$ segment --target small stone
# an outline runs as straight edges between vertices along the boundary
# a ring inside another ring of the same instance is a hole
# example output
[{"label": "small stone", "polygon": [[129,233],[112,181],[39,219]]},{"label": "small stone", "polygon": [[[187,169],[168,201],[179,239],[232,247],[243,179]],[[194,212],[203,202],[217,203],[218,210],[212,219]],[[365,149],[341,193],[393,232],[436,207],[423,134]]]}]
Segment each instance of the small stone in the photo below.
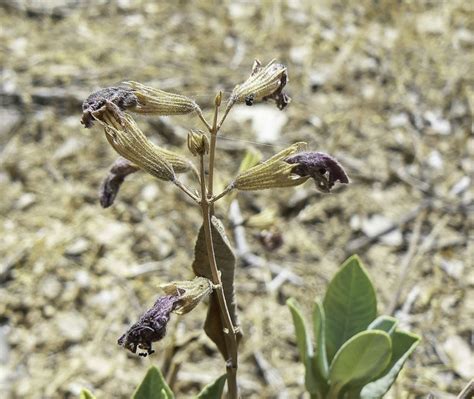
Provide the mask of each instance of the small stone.
[{"label": "small stone", "polygon": [[435,169],[439,170],[443,168],[443,160],[440,154],[437,150],[433,150],[429,155],[427,161],[429,166]]},{"label": "small stone", "polygon": [[[361,230],[369,237],[374,237],[379,235],[383,231],[387,229],[393,225],[393,222],[389,219],[381,215],[373,215],[373,216],[362,221]],[[401,233],[399,229],[396,229],[380,237],[380,241],[387,245],[392,246],[400,246],[403,242],[403,238]]]},{"label": "small stone", "polygon": [[67,312],[62,312],[57,315],[55,321],[57,327],[61,336],[66,340],[70,341],[77,342],[83,339],[85,334],[87,330],[88,324],[87,320],[79,313],[75,311],[71,311]]},{"label": "small stone", "polygon": [[62,285],[56,276],[52,275],[47,275],[42,281],[40,285],[40,291],[41,295],[51,300],[58,298],[62,290]]},{"label": "small stone", "polygon": [[65,141],[62,145],[60,145],[53,155],[53,158],[57,160],[62,160],[70,157],[74,155],[78,152],[85,146],[85,142],[76,137],[71,137]]},{"label": "small stone", "polygon": [[449,260],[442,259],[441,262],[441,268],[451,277],[456,279],[460,279],[463,275],[464,268],[464,264],[462,261],[458,260]]},{"label": "small stone", "polygon": [[400,113],[398,114],[392,115],[389,120],[389,126],[392,128],[404,127],[409,125],[409,119],[406,113]]},{"label": "small stone", "polygon": [[143,187],[142,192],[142,196],[145,201],[149,203],[155,202],[158,199],[159,195],[159,190],[157,185],[155,184],[148,184]]},{"label": "small stone", "polygon": [[90,287],[91,283],[91,279],[89,274],[87,271],[83,270],[80,270],[75,273],[75,279],[79,287],[83,288],[87,288]]},{"label": "small stone", "polygon": [[21,195],[19,199],[17,200],[15,204],[15,208],[19,210],[25,210],[35,203],[36,201],[36,195],[32,193],[26,193],[22,195]]},{"label": "small stone", "polygon": [[82,254],[87,251],[90,247],[90,242],[86,239],[82,237],[80,237],[71,243],[66,249],[65,254],[71,256],[78,256]]},{"label": "small stone", "polygon": [[471,179],[467,176],[463,176],[459,181],[454,184],[449,193],[454,196],[458,195],[462,193],[468,189],[471,183]]},{"label": "small stone", "polygon": [[451,363],[451,368],[463,378],[468,379],[472,378],[472,373],[474,369],[474,356],[468,343],[461,338],[459,335],[454,335],[447,338],[443,345],[443,349],[448,357]]},{"label": "small stone", "polygon": [[451,124],[449,120],[442,118],[442,116],[432,111],[427,111],[424,115],[424,119],[428,122],[429,126],[429,130],[436,134],[443,135],[447,135],[451,134]]},{"label": "small stone", "polygon": [[97,294],[91,297],[89,301],[90,305],[95,307],[102,312],[105,313],[117,302],[120,296],[119,292],[116,290],[102,290]]}]

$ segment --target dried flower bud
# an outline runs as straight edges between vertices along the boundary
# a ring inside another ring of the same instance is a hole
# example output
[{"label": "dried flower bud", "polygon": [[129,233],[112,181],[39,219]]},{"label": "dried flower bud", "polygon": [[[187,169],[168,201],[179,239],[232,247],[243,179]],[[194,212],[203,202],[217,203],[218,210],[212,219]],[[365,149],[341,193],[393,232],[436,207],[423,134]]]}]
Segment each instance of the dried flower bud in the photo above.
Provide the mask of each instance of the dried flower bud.
[{"label": "dried flower bud", "polygon": [[229,104],[244,102],[248,105],[253,105],[254,102],[262,100],[271,99],[275,100],[279,109],[285,108],[291,100],[288,95],[282,92],[288,80],[287,68],[283,64],[275,63],[274,59],[266,66],[262,68],[260,61],[255,60],[250,77],[242,84],[235,87],[230,97]]},{"label": "dried flower bud", "polygon": [[296,164],[293,168],[293,173],[303,177],[311,177],[313,178],[318,189],[323,192],[330,192],[336,181],[345,184],[349,184],[349,179],[345,171],[336,159],[327,154],[319,152],[303,152],[290,156],[285,160],[290,164]]},{"label": "dried flower bud", "polygon": [[164,91],[146,86],[136,82],[124,82],[131,87],[131,91],[138,98],[138,104],[136,108],[134,108],[133,112],[144,114],[165,115],[177,115],[190,113],[197,110],[198,106],[195,101],[185,96]]},{"label": "dried flower bud", "polygon": [[99,195],[100,203],[103,208],[107,208],[111,206],[114,201],[123,182],[128,175],[135,172],[140,169],[131,163],[127,160],[121,157],[119,157],[113,164],[108,174],[102,183],[99,190]]},{"label": "dried flower bud", "polygon": [[81,123],[87,128],[92,127],[94,119],[91,113],[97,111],[103,107],[107,101],[116,105],[120,111],[122,111],[135,108],[138,104],[138,99],[129,88],[115,87],[109,87],[107,88],[101,89],[91,94],[82,104],[83,113]]},{"label": "dried flower bud", "polygon": [[175,295],[179,297],[179,301],[174,309],[174,313],[182,315],[187,313],[194,309],[200,301],[209,295],[213,289],[213,284],[209,279],[202,277],[197,277],[190,281],[178,281],[165,284],[161,286],[166,295]]},{"label": "dried flower bud", "polygon": [[216,107],[220,107],[222,100],[222,91],[220,91],[215,97],[215,98],[214,102]]},{"label": "dried flower bud", "polygon": [[[110,102],[106,102],[105,106],[99,110],[92,113],[93,117],[102,124],[105,128],[106,137],[114,149],[122,156],[131,162],[152,175],[160,179],[168,181],[175,181],[176,179],[173,168],[168,160],[170,157],[170,152],[162,149],[154,144],[143,134],[134,121],[129,115],[121,114],[117,107]],[[179,158],[178,154],[173,155]]]},{"label": "dried flower bud", "polygon": [[118,344],[126,349],[130,350],[133,354],[138,349],[147,351],[139,353],[139,356],[146,356],[155,352],[152,348],[152,343],[160,340],[166,335],[166,326],[170,318],[170,314],[176,307],[180,298],[173,295],[169,295],[158,298],[153,307],[145,312],[136,323],[131,326],[126,333],[121,336],[118,340]]},{"label": "dried flower bud", "polygon": [[291,170],[295,167],[284,160],[291,155],[300,151],[306,146],[306,143],[296,143],[284,150],[278,153],[268,160],[249,169],[238,175],[233,184],[236,189],[243,190],[257,190],[271,188],[296,186],[306,181],[309,177],[300,177],[295,175]]},{"label": "dried flower bud", "polygon": [[189,151],[195,156],[207,154],[209,150],[209,142],[207,137],[202,131],[198,130],[191,130],[188,134],[187,139],[187,143]]}]

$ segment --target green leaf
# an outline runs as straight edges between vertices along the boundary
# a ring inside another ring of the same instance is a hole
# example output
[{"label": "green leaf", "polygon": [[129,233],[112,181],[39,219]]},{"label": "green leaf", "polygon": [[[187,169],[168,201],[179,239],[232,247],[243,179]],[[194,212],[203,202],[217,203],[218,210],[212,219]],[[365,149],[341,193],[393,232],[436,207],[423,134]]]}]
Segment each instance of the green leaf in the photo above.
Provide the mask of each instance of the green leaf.
[{"label": "green leaf", "polygon": [[325,336],[325,316],[324,309],[322,304],[319,300],[315,302],[313,310],[313,327],[316,345],[316,357],[315,355],[317,369],[322,377],[326,380],[328,378],[329,370],[328,362],[327,358]]},{"label": "green leaf", "polygon": [[329,380],[331,385],[329,397],[337,397],[343,388],[347,388],[361,386],[373,380],[382,373],[390,361],[392,349],[390,336],[386,332],[374,330],[372,331],[364,331],[357,334],[344,343],[335,356],[330,367]]},{"label": "green leaf", "polygon": [[289,298],[286,302],[290,310],[295,328],[296,340],[300,359],[305,367],[305,385],[308,392],[315,394],[319,394],[320,382],[313,364],[315,363],[314,356],[313,347],[310,334],[306,326],[304,319],[297,301],[293,298]]},{"label": "green leaf", "polygon": [[137,388],[132,397],[134,399],[174,399],[174,395],[164,379],[159,369],[154,366],[149,368],[147,373],[141,383]]},{"label": "green leaf", "polygon": [[[234,292],[234,281],[235,263],[236,259],[229,242],[222,224],[216,217],[212,217],[211,224],[211,230],[214,250],[217,266],[221,273],[221,278],[225,297],[230,315],[234,326],[238,325]],[[225,360],[229,359],[223,332],[224,328],[220,315],[217,293],[213,292],[210,297],[209,305],[207,315],[204,326],[204,330],[211,340],[215,343]],[[209,263],[205,238],[204,228],[201,226],[195,246],[195,257],[192,267],[195,275],[212,280],[212,275]],[[240,331],[237,335],[238,342],[241,337]]]},{"label": "green leaf", "polygon": [[399,373],[408,357],[413,351],[420,341],[420,337],[415,335],[397,330],[394,333],[392,337],[392,357],[390,363],[386,368],[382,377],[364,386],[361,392],[361,399],[371,399],[382,398],[383,396],[390,388],[395,381]]},{"label": "green leaf", "polygon": [[226,374],[223,374],[217,379],[213,382],[204,387],[203,389],[198,395],[196,399],[220,399],[223,393],[224,388],[225,386],[226,378]]},{"label": "green leaf", "polygon": [[387,332],[390,336],[391,334],[391,337],[395,330],[398,323],[398,320],[390,316],[384,315],[378,317],[369,325],[367,329],[370,330],[381,330]]},{"label": "green leaf", "polygon": [[83,388],[80,393],[79,399],[96,399],[96,397],[87,389]]},{"label": "green leaf", "polygon": [[326,344],[328,360],[331,361],[340,347],[350,338],[359,332],[365,330],[370,323],[375,319],[377,306],[375,290],[359,258],[355,255],[345,261],[341,268],[335,275],[329,284],[323,303],[326,317]]},{"label": "green leaf", "polygon": [[295,328],[296,339],[299,352],[300,358],[303,363],[309,358],[313,356],[313,349],[310,335],[306,327],[304,319],[299,306],[297,302],[294,298],[289,298],[286,303],[290,310]]}]

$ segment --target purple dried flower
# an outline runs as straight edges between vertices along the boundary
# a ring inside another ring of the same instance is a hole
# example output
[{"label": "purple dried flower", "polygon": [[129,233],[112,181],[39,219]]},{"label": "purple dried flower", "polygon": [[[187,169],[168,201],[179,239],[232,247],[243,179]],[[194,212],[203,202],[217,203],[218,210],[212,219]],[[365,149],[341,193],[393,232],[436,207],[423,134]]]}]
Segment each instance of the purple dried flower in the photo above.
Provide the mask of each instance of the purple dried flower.
[{"label": "purple dried flower", "polygon": [[292,172],[300,176],[309,176],[314,179],[318,189],[323,192],[330,192],[336,181],[345,184],[349,184],[349,179],[343,168],[336,159],[327,154],[319,152],[301,152],[287,158],[285,161],[291,164],[298,164],[293,168]]},{"label": "purple dried flower", "polygon": [[142,315],[138,321],[130,327],[128,331],[119,338],[118,344],[134,353],[139,349],[147,352],[140,352],[139,355],[145,357],[153,353],[152,343],[160,340],[166,335],[166,326],[170,318],[170,313],[174,310],[181,298],[175,295],[167,295],[157,299],[153,306]]},{"label": "purple dried flower", "polygon": [[110,169],[109,173],[104,180],[101,185],[99,191],[99,197],[100,203],[103,208],[107,208],[112,205],[125,178],[127,176],[140,169],[134,165],[124,158],[120,157],[113,163]]},{"label": "purple dried flower", "polygon": [[99,110],[107,103],[113,103],[121,112],[129,108],[135,108],[138,104],[138,99],[131,89],[119,87],[107,87],[99,90],[93,93],[86,99],[82,105],[83,113],[81,123],[87,128],[92,127],[94,120],[92,113]]}]

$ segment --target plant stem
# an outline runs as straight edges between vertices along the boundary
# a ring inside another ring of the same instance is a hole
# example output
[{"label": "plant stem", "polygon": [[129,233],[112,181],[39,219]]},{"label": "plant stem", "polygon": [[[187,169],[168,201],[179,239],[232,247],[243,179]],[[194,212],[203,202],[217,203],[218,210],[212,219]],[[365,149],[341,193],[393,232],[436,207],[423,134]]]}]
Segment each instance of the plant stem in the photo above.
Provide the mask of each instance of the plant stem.
[{"label": "plant stem", "polygon": [[218,125],[217,126],[219,130],[225,120],[235,102],[233,100],[229,100],[229,102],[228,102],[225,110],[221,120],[220,121]]},{"label": "plant stem", "polygon": [[198,116],[204,124],[208,130],[211,130],[211,126],[210,125],[205,118],[200,107],[199,106],[196,110],[196,112]]},{"label": "plant stem", "polygon": [[[208,193],[206,189],[206,182],[204,172],[204,156],[200,155],[201,191],[201,205],[203,220],[203,224],[207,251],[212,277],[212,281],[216,288],[216,293],[218,301],[221,319],[226,331],[221,332],[223,333],[229,358],[226,363],[227,379],[229,399],[238,399],[237,372],[238,363],[237,340],[235,330],[228,308],[224,293],[219,270],[216,262],[212,238],[211,221],[211,214],[210,203],[208,197]],[[213,163],[209,166],[213,169]]]},{"label": "plant stem", "polygon": [[[208,181],[208,190],[207,195],[210,199],[213,195],[213,177],[214,173],[215,155],[215,151],[218,128],[217,123],[218,114],[219,106],[217,103],[215,107],[212,127],[209,131],[211,135],[209,154],[209,163],[208,174],[209,172]],[[212,207],[211,210],[212,212]]]},{"label": "plant stem", "polygon": [[233,183],[231,183],[220,193],[210,198],[209,201],[210,203],[214,203],[226,195],[234,189],[234,187]]},{"label": "plant stem", "polygon": [[174,182],[175,185],[179,188],[192,199],[196,202],[198,203],[200,202],[198,197],[189,190],[181,181],[176,179]]}]

